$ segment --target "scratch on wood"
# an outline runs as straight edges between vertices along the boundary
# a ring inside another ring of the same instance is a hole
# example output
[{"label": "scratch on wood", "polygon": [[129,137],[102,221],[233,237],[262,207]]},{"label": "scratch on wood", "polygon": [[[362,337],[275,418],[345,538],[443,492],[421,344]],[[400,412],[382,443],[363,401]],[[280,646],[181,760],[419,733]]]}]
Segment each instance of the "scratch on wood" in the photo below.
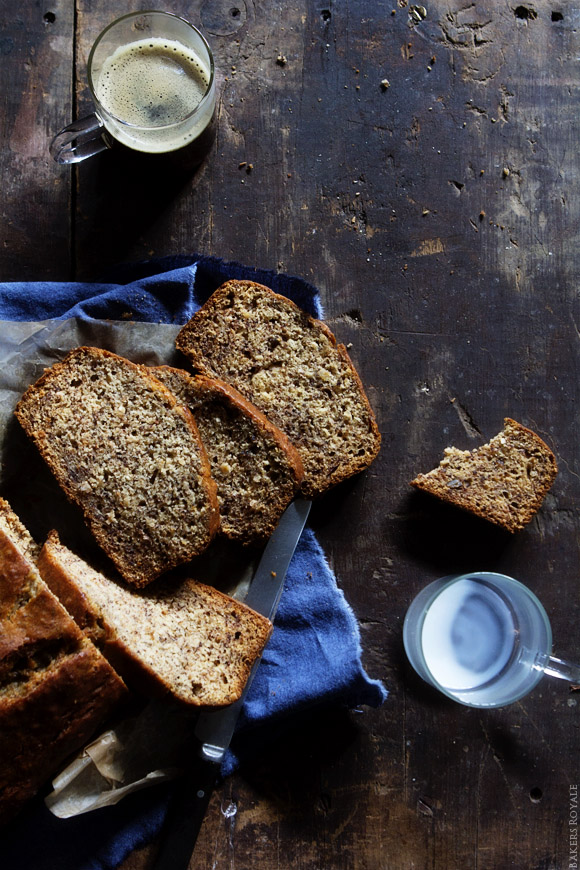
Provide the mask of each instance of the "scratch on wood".
[{"label": "scratch on wood", "polygon": [[547,739],[532,717],[529,714],[525,706],[519,701],[517,705],[521,712],[537,733],[542,743],[562,775],[563,781],[570,782],[574,781],[574,775],[570,770],[563,767],[559,762],[559,757],[556,752],[551,740]]},{"label": "scratch on wood", "polygon": [[483,438],[482,434],[469,412],[454,398],[449,398],[467,434],[471,438]]},{"label": "scratch on wood", "polygon": [[474,113],[476,115],[485,117],[489,116],[487,110],[483,108],[473,104],[472,98],[466,102],[467,111]]},{"label": "scratch on wood", "polygon": [[402,746],[403,768],[403,793],[405,805],[408,805],[409,793],[409,772],[410,752],[407,739],[407,693],[405,687],[403,687],[402,699],[403,703],[402,722]]},{"label": "scratch on wood", "polygon": [[434,811],[433,809],[426,800],[422,798],[418,798],[417,803],[417,812],[421,815],[429,817],[434,817]]},{"label": "scratch on wood", "polygon": [[478,21],[475,16],[470,20],[460,20],[461,15],[464,19],[468,11],[475,10],[475,3],[457,12],[448,12],[443,20],[439,21],[439,26],[442,33],[444,43],[461,50],[475,52],[478,46],[493,42],[491,38],[484,35],[484,31],[492,22],[491,17],[484,21]]},{"label": "scratch on wood", "polygon": [[445,249],[442,241],[439,237],[434,239],[428,239],[423,241],[418,248],[410,253],[409,257],[415,257],[432,255],[440,253],[444,253]]},{"label": "scratch on wood", "polygon": [[[499,770],[506,787],[510,801],[515,812],[518,812],[518,803],[515,799],[507,776],[503,767],[502,760],[498,754],[495,751],[493,747],[488,733],[482,720],[480,720],[480,725],[484,735],[487,744],[487,748],[491,753],[493,759]],[[488,753],[486,752],[486,757]]]},{"label": "scratch on wood", "polygon": [[336,830],[331,833],[330,838],[334,842],[343,832],[348,826],[351,822],[355,815],[358,809],[358,805],[355,805],[350,812],[345,820],[338,826]]}]

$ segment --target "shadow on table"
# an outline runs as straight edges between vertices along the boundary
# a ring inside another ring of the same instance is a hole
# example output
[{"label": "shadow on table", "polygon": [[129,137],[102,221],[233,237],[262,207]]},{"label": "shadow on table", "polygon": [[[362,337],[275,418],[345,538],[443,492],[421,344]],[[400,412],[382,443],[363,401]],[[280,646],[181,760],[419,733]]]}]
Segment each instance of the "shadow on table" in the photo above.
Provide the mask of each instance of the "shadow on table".
[{"label": "shadow on table", "polygon": [[320,495],[314,498],[309,519],[309,524],[317,535],[328,535],[335,540],[337,535],[342,536],[352,536],[353,529],[352,525],[353,517],[357,518],[358,528],[366,527],[364,502],[365,496],[365,483],[364,473],[346,479]]},{"label": "shadow on table", "polygon": [[457,702],[447,697],[420,678],[407,659],[402,644],[393,663],[401,676],[405,694],[406,727],[412,736],[414,750],[420,758],[423,753],[428,756],[433,750],[434,733],[431,727],[434,723],[445,721],[445,734],[452,735],[451,739],[442,736],[443,732],[438,731],[439,763],[446,752],[449,756],[449,764],[457,760],[457,735],[461,735],[464,745],[472,742],[479,745],[483,740],[485,745],[492,749],[494,760],[501,763],[509,773],[524,782],[530,776],[527,738],[519,722],[527,717],[524,710],[526,703],[525,698],[515,704],[495,708],[471,707]]},{"label": "shadow on table", "polygon": [[360,735],[353,713],[339,705],[329,705],[291,716],[288,721],[262,728],[262,740],[257,740],[255,731],[247,734],[247,746],[242,750],[243,736],[238,747],[240,751],[246,753],[238,772],[250,785],[263,795],[284,806],[284,811],[308,813],[320,798],[321,770],[331,765],[343,756]]},{"label": "shadow on table", "polygon": [[483,519],[445,503],[425,493],[414,492],[407,496],[403,508],[405,520],[401,530],[399,543],[405,554],[413,560],[428,564],[434,568],[442,575],[485,570],[497,570],[494,566],[506,553],[512,545],[514,538],[510,533]]},{"label": "shadow on table", "polygon": [[[143,153],[116,145],[77,167],[77,258],[79,277],[134,256],[134,248],[150,226],[160,221],[176,200],[192,187],[212,148],[215,137],[215,125],[210,125],[201,137],[189,146],[163,155]],[[146,251],[148,257],[154,252]]]},{"label": "shadow on table", "polygon": [[2,494],[37,543],[43,543],[52,529],[66,530],[67,536],[77,541],[82,552],[96,557],[99,551],[83,521],[81,511],[68,500],[36,447],[27,437],[16,418],[12,417],[7,424],[4,440],[4,451],[10,461],[4,463],[1,476]]}]

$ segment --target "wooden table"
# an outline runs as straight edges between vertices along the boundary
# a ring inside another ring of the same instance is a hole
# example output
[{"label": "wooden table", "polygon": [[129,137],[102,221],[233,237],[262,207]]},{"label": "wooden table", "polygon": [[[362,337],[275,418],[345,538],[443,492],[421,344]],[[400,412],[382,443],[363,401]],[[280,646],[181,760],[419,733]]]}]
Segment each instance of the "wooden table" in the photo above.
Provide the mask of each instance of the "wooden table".
[{"label": "wooden table", "polygon": [[[579,695],[566,683],[546,678],[528,698],[504,709],[480,712],[446,701],[414,676],[402,651],[402,620],[412,597],[428,581],[457,570],[492,569],[517,577],[538,593],[550,616],[558,653],[580,658],[578,551],[580,537],[579,348],[580,180],[578,70],[580,11],[571,2],[474,2],[430,0],[424,8],[402,0],[331,2],[168,1],[164,7],[203,26],[215,50],[220,86],[215,144],[197,174],[169,183],[150,171],[122,173],[111,152],[71,170],[50,161],[48,139],[66,122],[89,111],[85,64],[90,46],[101,28],[121,12],[116,0],[57,0],[38,5],[4,0],[0,14],[2,176],[0,280],[97,278],[108,265],[170,254],[208,253],[302,276],[320,287],[328,324],[349,348],[370,396],[383,436],[383,452],[370,470],[320,502],[311,521],[360,623],[366,669],[390,688],[389,700],[379,711],[321,712],[281,743],[279,756],[228,780],[212,800],[191,867],[356,870],[568,868],[572,857],[570,790],[579,781]],[[474,448],[498,432],[508,415],[535,429],[555,450],[561,471],[540,512],[524,531],[511,537],[411,491],[408,480],[438,463],[445,445]],[[122,870],[147,870],[155,856],[155,844],[128,858]]]}]

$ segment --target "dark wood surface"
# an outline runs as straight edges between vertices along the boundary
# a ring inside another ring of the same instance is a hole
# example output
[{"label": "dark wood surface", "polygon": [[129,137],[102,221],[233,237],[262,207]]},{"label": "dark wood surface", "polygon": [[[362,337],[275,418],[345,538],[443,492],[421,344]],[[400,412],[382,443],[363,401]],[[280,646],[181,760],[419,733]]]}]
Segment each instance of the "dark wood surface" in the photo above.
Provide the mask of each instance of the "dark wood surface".
[{"label": "dark wood surface", "polygon": [[[181,177],[137,164],[128,170],[110,152],[74,170],[56,166],[48,155],[49,138],[62,124],[90,110],[85,68],[89,47],[101,28],[120,13],[117,0],[57,0],[40,4],[4,0],[0,11],[1,203],[0,280],[96,278],[113,263],[196,251],[300,275],[320,287],[328,323],[352,353],[384,435],[382,453],[371,469],[317,504],[312,522],[341,586],[360,620],[366,670],[389,686],[390,697],[382,709],[318,714],[282,738],[277,752],[227,781],[213,799],[190,867],[341,870],[505,870],[560,870],[569,866],[569,788],[579,780],[579,695],[566,683],[546,678],[529,697],[505,709],[479,712],[448,702],[415,677],[403,655],[401,632],[406,607],[423,584],[455,570],[493,569],[519,578],[538,594],[550,615],[557,653],[580,659],[578,550],[580,537],[579,363],[579,9],[573,2],[469,2],[429,0],[425,16],[403,0],[334,2],[208,0],[189,3],[170,0],[164,6],[203,26],[215,50],[220,86],[215,144],[196,174]],[[561,471],[539,514],[523,532],[511,537],[412,493],[407,481],[438,463],[445,445],[471,448],[493,437],[508,415],[535,429],[555,450]],[[122,870],[148,870],[156,844],[130,856]]]}]

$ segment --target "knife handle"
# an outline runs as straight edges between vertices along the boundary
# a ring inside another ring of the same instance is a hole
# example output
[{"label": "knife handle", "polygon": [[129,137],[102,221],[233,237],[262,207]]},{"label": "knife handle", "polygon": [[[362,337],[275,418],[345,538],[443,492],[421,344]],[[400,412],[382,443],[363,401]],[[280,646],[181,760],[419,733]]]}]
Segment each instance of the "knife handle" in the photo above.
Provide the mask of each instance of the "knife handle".
[{"label": "knife handle", "polygon": [[161,844],[152,870],[187,870],[194,850],[195,845],[219,772],[219,765],[211,762],[201,762],[178,781],[161,833]]}]

